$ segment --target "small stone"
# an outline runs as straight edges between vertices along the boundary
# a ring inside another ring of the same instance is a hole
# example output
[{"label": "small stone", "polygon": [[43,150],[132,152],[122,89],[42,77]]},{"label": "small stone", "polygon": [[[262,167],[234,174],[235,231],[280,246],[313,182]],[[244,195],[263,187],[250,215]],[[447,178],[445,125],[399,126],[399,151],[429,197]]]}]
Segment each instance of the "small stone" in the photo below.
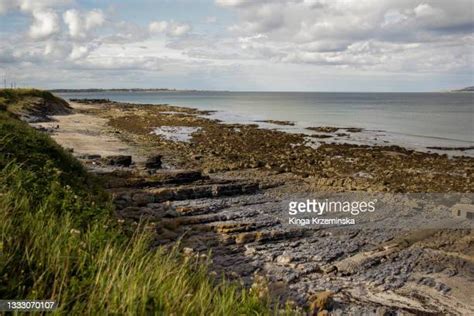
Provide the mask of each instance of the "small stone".
[{"label": "small stone", "polygon": [[436,283],[435,287],[434,288],[440,292],[444,294],[448,293],[451,289],[450,287],[443,283]]},{"label": "small stone", "polygon": [[375,312],[376,316],[383,316],[390,315],[390,311],[385,307],[381,306],[383,307],[378,307]]},{"label": "small stone", "polygon": [[292,260],[293,262],[293,257],[292,257],[288,255],[281,255],[276,258],[277,263],[284,264],[289,264]]},{"label": "small stone", "polygon": [[249,246],[250,245],[246,245],[244,246],[246,250],[245,250],[244,254],[248,256],[254,255],[256,252],[256,251],[255,247]]}]

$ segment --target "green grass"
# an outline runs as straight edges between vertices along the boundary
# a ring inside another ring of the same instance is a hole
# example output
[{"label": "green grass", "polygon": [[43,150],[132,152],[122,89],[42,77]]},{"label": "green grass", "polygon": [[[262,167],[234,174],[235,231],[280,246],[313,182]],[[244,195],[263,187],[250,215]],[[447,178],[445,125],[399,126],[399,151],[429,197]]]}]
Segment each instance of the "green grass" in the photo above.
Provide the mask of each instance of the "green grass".
[{"label": "green grass", "polygon": [[121,225],[112,217],[113,209],[99,182],[86,172],[78,162],[46,135],[36,131],[7,112],[0,110],[0,298],[5,299],[54,299],[60,304],[56,313],[65,314],[73,313],[100,314],[110,313],[119,314],[229,315],[267,315],[275,313],[267,298],[263,300],[253,293],[233,283],[212,279],[205,262],[181,257],[177,251],[166,251],[162,249],[150,249],[151,233],[141,224],[135,230]]},{"label": "green grass", "polygon": [[58,98],[54,96],[51,92],[37,89],[17,88],[19,89],[0,89],[0,104],[9,105],[13,104],[17,102],[23,101],[28,98],[35,97],[41,98],[47,101],[57,100]]},{"label": "green grass", "polygon": [[[44,106],[43,111],[45,112],[54,112],[54,108],[59,109],[67,109],[68,105],[66,101],[53,95],[51,92],[37,89],[0,89],[0,110],[8,110],[9,112],[17,114],[27,112],[33,112],[30,114],[38,113],[42,109],[38,109],[37,101],[42,101]],[[48,113],[53,114],[55,113]]]}]

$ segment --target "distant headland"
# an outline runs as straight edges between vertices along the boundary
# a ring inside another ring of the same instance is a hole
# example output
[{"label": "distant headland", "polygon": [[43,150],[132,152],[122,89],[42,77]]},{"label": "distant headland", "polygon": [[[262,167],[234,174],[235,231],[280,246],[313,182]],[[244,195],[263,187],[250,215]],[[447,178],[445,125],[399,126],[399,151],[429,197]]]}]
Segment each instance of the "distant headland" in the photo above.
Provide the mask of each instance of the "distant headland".
[{"label": "distant headland", "polygon": [[456,90],[452,90],[452,92],[474,92],[474,86],[470,86],[460,89]]},{"label": "distant headland", "polygon": [[85,89],[50,89],[49,91],[54,93],[54,92],[58,93],[81,92],[112,92],[110,91],[117,92],[157,92],[190,91],[197,91],[199,90],[187,89],[181,89],[159,88],[113,88],[109,89],[95,88],[89,88]]},{"label": "distant headland", "polygon": [[[113,92],[199,92],[211,91],[226,92],[232,92],[229,90],[219,90],[197,89],[187,89],[165,88],[86,88],[82,89],[68,88],[61,88],[57,89],[49,89],[50,92],[55,93],[90,93]],[[432,91],[435,92],[443,92],[447,93],[452,92],[474,92],[474,86],[469,86],[464,88],[458,89],[449,89],[438,91]],[[333,92],[331,91],[310,91],[313,92]],[[358,91],[364,93],[372,93],[369,91]],[[311,92],[309,91],[292,91],[295,92]],[[251,91],[254,92],[264,92],[262,91]],[[264,91],[267,92],[277,92],[275,91]],[[244,92],[242,91],[232,91],[235,92]],[[373,92],[376,93],[384,93],[382,92]]]}]

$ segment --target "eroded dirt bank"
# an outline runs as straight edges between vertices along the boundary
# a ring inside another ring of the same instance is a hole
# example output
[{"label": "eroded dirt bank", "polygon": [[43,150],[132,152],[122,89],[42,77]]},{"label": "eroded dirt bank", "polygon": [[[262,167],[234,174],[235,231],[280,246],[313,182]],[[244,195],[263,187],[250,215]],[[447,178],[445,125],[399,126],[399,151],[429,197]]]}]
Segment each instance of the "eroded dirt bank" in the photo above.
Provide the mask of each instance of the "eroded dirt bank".
[{"label": "eroded dirt bank", "polygon": [[[327,191],[412,192],[473,192],[474,158],[449,158],[440,155],[415,152],[398,147],[374,147],[350,145],[323,144],[318,148],[308,147],[306,136],[261,129],[251,125],[229,125],[206,119],[206,112],[163,105],[134,105],[97,100],[93,102],[72,103],[75,114],[56,117],[57,122],[39,123],[62,145],[73,150],[91,170],[101,175],[114,196],[119,220],[135,221],[144,216],[155,226],[157,245],[171,245],[180,240],[187,256],[211,255],[215,271],[237,279],[259,291],[268,292],[302,306],[318,305],[319,311],[326,310],[333,314],[386,314],[392,312],[438,314],[474,314],[474,235],[471,230],[403,231],[399,229],[302,229],[281,225],[282,201],[298,194]],[[126,156],[132,156],[132,165]]]}]

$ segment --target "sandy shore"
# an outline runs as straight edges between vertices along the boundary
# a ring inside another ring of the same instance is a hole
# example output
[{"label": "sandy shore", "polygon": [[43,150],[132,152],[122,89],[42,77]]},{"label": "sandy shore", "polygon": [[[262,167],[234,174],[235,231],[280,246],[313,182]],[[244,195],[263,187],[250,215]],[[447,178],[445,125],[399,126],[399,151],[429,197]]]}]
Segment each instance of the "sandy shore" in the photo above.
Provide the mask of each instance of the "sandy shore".
[{"label": "sandy shore", "polygon": [[[135,155],[136,154],[129,144],[127,144],[111,134],[109,129],[106,128],[107,124],[107,119],[101,118],[97,116],[93,116],[88,114],[76,113],[70,115],[55,116],[53,121],[49,122],[35,123],[31,125],[38,127],[40,126],[53,131],[52,136],[62,147],[73,149],[76,154],[80,155],[84,155],[92,153],[104,156],[122,154]],[[76,111],[84,111],[92,109],[93,106],[75,103],[70,103]]]},{"label": "sandy shore", "polygon": [[[474,159],[465,157],[451,159],[442,155],[421,153],[398,147],[375,147],[334,144],[324,144],[317,148],[308,147],[305,136],[261,129],[251,125],[225,125],[206,118],[206,112],[164,105],[148,106],[101,102],[92,104],[72,103],[76,114],[55,117],[55,122],[35,124],[49,130],[58,143],[73,150],[90,169],[103,177],[115,199],[118,217],[133,222],[144,216],[155,224],[157,245],[172,245],[180,239],[186,255],[204,256],[212,249],[213,269],[256,289],[305,306],[323,292],[329,292],[334,302],[328,309],[334,314],[403,312],[412,313],[473,314],[474,310],[474,237],[471,230],[461,229],[424,232],[393,229],[352,230],[324,229],[307,230],[283,226],[280,220],[282,201],[302,193],[359,191],[396,193],[411,192],[473,192]],[[111,166],[104,157],[111,155],[132,155],[134,163],[130,167]],[[162,168],[155,170],[146,167],[147,158],[161,156]]]}]

